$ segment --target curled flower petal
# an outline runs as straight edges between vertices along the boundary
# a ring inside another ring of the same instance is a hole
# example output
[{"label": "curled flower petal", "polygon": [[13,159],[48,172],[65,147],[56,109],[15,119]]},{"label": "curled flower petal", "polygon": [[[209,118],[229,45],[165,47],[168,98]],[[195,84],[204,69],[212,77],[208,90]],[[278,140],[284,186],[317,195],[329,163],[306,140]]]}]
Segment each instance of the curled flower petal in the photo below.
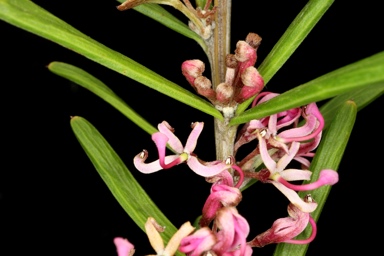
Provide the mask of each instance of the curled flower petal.
[{"label": "curled flower petal", "polygon": [[169,241],[164,251],[164,255],[174,255],[177,250],[179,246],[181,241],[191,233],[193,232],[195,228],[189,223],[191,222],[187,222],[182,225],[172,237]]},{"label": "curled flower petal", "polygon": [[192,234],[182,239],[180,244],[179,251],[185,253],[189,256],[198,256],[203,255],[203,253],[208,251],[211,250],[212,246],[216,244],[217,240],[215,236],[212,232],[208,227],[203,227],[198,230]]},{"label": "curled flower petal", "polygon": [[204,123],[202,122],[196,122],[192,124],[192,127],[193,129],[188,138],[186,144],[183,151],[189,154],[193,152],[196,146],[197,142],[198,139],[203,129],[204,125]]},{"label": "curled flower petal", "polygon": [[200,220],[200,226],[208,226],[210,222],[214,219],[218,210],[224,206],[226,207],[238,205],[242,198],[242,194],[238,188],[228,186],[224,184],[218,184],[211,187],[211,193],[208,197],[203,207],[202,213],[203,211],[202,217]]},{"label": "curled flower petal", "polygon": [[[218,255],[251,255],[252,250],[249,250],[246,240],[250,230],[249,225],[245,218],[241,216],[238,212],[235,207],[225,207],[220,210],[217,214],[215,221],[215,225],[218,230],[216,235],[219,241],[213,246],[212,250]],[[234,254],[225,254],[230,252]]]}]

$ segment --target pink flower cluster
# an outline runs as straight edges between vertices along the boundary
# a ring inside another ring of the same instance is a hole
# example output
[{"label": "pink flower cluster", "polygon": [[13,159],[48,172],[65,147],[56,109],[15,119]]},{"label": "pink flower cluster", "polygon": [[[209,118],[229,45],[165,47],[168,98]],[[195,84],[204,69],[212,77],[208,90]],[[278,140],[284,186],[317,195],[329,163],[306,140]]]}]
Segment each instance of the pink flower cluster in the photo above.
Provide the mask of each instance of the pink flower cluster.
[{"label": "pink flower cluster", "polygon": [[[316,201],[308,194],[302,199],[297,191],[310,191],[326,185],[332,185],[338,182],[338,174],[334,170],[326,169],[321,171],[317,181],[303,185],[294,185],[291,181],[311,180],[310,161],[320,141],[324,124],[324,120],[316,104],[312,103],[308,105],[288,110],[257,120],[251,120],[240,129],[234,145],[234,154],[223,161],[202,161],[194,152],[199,137],[205,124],[201,122],[192,123],[192,130],[184,147],[174,133],[174,129],[165,121],[158,125],[158,131],[151,136],[157,148],[159,159],[146,164],[148,153],[145,149],[134,158],[134,165],[140,171],[147,174],[170,168],[184,162],[189,168],[212,184],[210,193],[203,207],[197,231],[187,221],[176,233],[165,249],[159,234],[158,224],[153,218],[149,218],[146,227],[148,237],[158,255],[172,255],[178,250],[190,256],[210,255],[237,256],[245,256],[252,255],[252,247],[261,247],[273,243],[283,243],[303,244],[311,242],[316,236],[317,229],[316,224],[310,214],[318,207]],[[207,97],[216,106],[233,106],[256,95],[252,107],[264,103],[279,94],[268,92],[259,93],[263,86],[263,80],[254,66],[257,58],[256,51],[262,39],[252,32],[245,41],[239,41],[235,53],[227,56],[227,70],[225,82],[213,89],[209,80],[203,76],[204,64],[198,60],[185,61],[182,66],[183,74],[200,95]],[[288,206],[288,217],[277,219],[270,228],[247,242],[250,227],[246,219],[239,214],[236,207],[242,200],[241,189],[254,179],[273,185],[286,196],[290,202]],[[116,238],[115,242],[119,256],[125,256],[134,254],[133,245],[123,238]],[[258,144],[242,160],[236,161],[236,156],[241,146],[256,140]],[[309,223],[312,228],[312,234],[304,240],[293,239],[306,228]],[[166,155],[167,144],[174,154]],[[296,162],[302,168],[292,168],[292,162]]]}]

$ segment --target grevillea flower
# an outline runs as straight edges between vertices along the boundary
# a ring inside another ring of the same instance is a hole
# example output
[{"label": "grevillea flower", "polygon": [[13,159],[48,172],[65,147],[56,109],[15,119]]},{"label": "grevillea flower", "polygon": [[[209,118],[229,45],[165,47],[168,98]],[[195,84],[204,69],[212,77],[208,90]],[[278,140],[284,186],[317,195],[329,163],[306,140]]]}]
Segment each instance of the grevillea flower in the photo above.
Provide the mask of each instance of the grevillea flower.
[{"label": "grevillea flower", "polygon": [[[198,138],[204,126],[204,122],[198,122],[192,123],[192,131],[190,134],[184,147],[183,146],[178,138],[173,133],[174,129],[165,121],[164,121],[158,125],[159,132],[157,132],[152,135],[152,139],[156,144],[158,151],[159,159],[150,163],[144,163],[148,156],[148,153],[145,149],[134,158],[134,165],[139,171],[146,174],[155,172],[163,169],[167,169],[184,162],[196,173],[204,177],[210,177],[220,173],[224,170],[230,168],[225,162],[221,161],[204,162],[197,158],[197,157],[193,152],[196,146]],[[176,154],[167,156],[165,156],[167,142]]]},{"label": "grevillea flower", "polygon": [[[297,207],[293,204],[289,204],[288,211],[289,217],[277,219],[273,224],[271,228],[261,234],[257,235],[252,241],[248,242],[248,245],[255,247],[263,247],[266,245],[273,243],[281,243],[281,242],[297,244],[303,244],[310,243],[315,238],[317,231],[316,223],[312,218],[309,213],[303,212]],[[300,234],[306,227],[310,223],[312,227],[312,233],[310,237],[306,239],[302,240],[294,240],[293,238]],[[308,196],[306,200],[312,200]]]}]

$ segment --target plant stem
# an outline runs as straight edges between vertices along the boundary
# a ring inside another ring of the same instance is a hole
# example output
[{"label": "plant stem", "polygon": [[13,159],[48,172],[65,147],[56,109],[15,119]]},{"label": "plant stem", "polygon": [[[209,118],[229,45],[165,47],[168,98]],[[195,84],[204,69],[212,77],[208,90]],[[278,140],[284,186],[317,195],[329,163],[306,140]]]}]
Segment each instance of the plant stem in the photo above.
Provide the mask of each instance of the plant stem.
[{"label": "plant stem", "polygon": [[[226,67],[225,62],[226,56],[229,52],[230,44],[230,33],[231,11],[231,0],[215,0],[215,6],[217,6],[215,14],[215,26],[212,45],[210,55],[212,83],[214,87],[225,80]],[[236,135],[237,126],[229,126],[229,118],[227,117],[222,121],[215,119],[214,122],[215,142],[216,148],[216,156],[218,160],[225,160],[228,156],[233,155],[233,148]]]}]

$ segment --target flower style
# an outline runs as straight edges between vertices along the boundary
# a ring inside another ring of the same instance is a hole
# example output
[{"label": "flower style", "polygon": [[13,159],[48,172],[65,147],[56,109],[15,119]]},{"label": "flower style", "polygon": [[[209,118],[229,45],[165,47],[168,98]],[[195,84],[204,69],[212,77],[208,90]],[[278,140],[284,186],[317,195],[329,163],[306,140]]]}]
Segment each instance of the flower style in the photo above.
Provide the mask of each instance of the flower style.
[{"label": "flower style", "polygon": [[[293,204],[289,204],[288,211],[289,217],[277,219],[273,224],[271,228],[261,234],[257,235],[253,240],[247,243],[249,245],[253,247],[263,247],[266,245],[273,243],[281,243],[281,242],[297,244],[303,244],[310,243],[315,238],[317,231],[316,223],[312,218],[309,213],[303,212],[297,207]],[[312,227],[312,233],[310,237],[306,239],[302,240],[293,240],[293,238],[300,234],[304,230],[308,224],[308,221]],[[306,200],[312,200],[308,196]]]},{"label": "flower style", "polygon": [[[185,146],[183,147],[179,139],[174,135],[172,127],[165,121],[164,121],[158,125],[159,132],[157,132],[152,135],[152,139],[155,143],[158,149],[159,159],[150,163],[144,163],[148,156],[148,152],[144,150],[134,157],[134,164],[137,169],[143,173],[149,174],[163,169],[167,169],[184,162],[197,174],[204,177],[210,177],[218,174],[224,170],[230,168],[225,162],[221,161],[204,162],[197,158],[197,156],[193,154],[199,136],[202,131],[204,124],[203,122],[198,122],[192,123],[192,131],[188,138]],[[173,155],[165,156],[166,146],[167,142],[176,154]]]}]

